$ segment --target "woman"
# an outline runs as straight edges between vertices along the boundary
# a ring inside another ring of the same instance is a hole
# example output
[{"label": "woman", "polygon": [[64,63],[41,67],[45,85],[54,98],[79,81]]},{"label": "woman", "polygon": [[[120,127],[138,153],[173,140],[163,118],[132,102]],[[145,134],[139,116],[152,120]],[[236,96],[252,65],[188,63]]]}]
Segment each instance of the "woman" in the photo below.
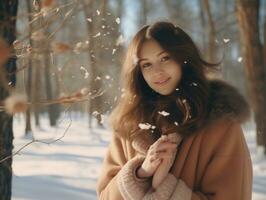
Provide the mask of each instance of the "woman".
[{"label": "woman", "polygon": [[252,164],[246,142],[240,124],[249,118],[249,106],[236,89],[220,80],[211,80],[206,77],[207,70],[214,68],[218,65],[206,62],[201,58],[200,53],[193,41],[183,30],[169,22],[158,22],[152,25],[143,27],[135,36],[129,46],[122,72],[124,94],[116,108],[112,113],[111,118],[114,133],[105,158],[97,187],[97,192],[99,199],[110,199],[114,200],[127,199],[193,200],[251,200],[252,188]]}]

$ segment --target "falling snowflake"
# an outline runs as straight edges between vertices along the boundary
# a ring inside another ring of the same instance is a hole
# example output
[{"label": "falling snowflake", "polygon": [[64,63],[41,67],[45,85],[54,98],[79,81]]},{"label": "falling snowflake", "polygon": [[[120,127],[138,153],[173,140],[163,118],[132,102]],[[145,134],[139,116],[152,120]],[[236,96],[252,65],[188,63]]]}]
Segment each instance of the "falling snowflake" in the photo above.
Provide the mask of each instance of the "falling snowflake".
[{"label": "falling snowflake", "polygon": [[242,62],[243,58],[242,57],[238,57],[238,62]]},{"label": "falling snowflake", "polygon": [[179,123],[175,121],[174,123],[177,127],[179,124]]},{"label": "falling snowflake", "polygon": [[112,54],[113,56],[116,51],[116,49],[114,49],[112,50]]},{"label": "falling snowflake", "polygon": [[98,111],[94,111],[92,114],[95,116],[99,115],[100,113]]},{"label": "falling snowflake", "polygon": [[120,24],[120,18],[116,18],[116,23],[119,24]]},{"label": "falling snowflake", "polygon": [[159,111],[158,113],[159,113],[160,115],[167,116],[171,114],[165,111]]},{"label": "falling snowflake", "polygon": [[178,91],[181,89],[177,88],[174,90]]},{"label": "falling snowflake", "polygon": [[187,64],[187,61],[184,61],[184,64]]},{"label": "falling snowflake", "polygon": [[100,16],[100,11],[98,10],[96,10],[98,16],[99,14]]},{"label": "falling snowflake", "polygon": [[198,84],[194,82],[193,83],[192,81],[191,86],[198,86]]},{"label": "falling snowflake", "polygon": [[91,18],[87,18],[87,21],[92,22],[92,19]]},{"label": "falling snowflake", "polygon": [[225,38],[223,39],[224,43],[227,43],[231,40],[229,38]]},{"label": "falling snowflake", "polygon": [[85,72],[84,77],[84,79],[87,79],[89,75],[88,71],[86,70],[88,69],[86,69],[82,66],[79,68]]},{"label": "falling snowflake", "polygon": [[80,91],[82,95],[87,95],[89,91],[88,88],[84,87],[86,88],[82,88]]},{"label": "falling snowflake", "polygon": [[145,130],[149,130],[152,126],[148,123],[139,123],[138,125],[140,129]]},{"label": "falling snowflake", "polygon": [[93,37],[95,38],[100,36],[102,34],[99,32],[94,36]]},{"label": "falling snowflake", "polygon": [[99,116],[101,117],[100,120],[101,118],[100,123],[103,124],[104,122],[104,116],[102,115]]},{"label": "falling snowflake", "polygon": [[120,35],[116,41],[116,46],[122,45],[125,41],[124,37],[122,36],[124,35]]},{"label": "falling snowflake", "polygon": [[101,80],[101,77],[98,76],[94,79],[97,80]]},{"label": "falling snowflake", "polygon": [[111,78],[109,77],[111,76],[107,75],[105,77],[107,80]]}]

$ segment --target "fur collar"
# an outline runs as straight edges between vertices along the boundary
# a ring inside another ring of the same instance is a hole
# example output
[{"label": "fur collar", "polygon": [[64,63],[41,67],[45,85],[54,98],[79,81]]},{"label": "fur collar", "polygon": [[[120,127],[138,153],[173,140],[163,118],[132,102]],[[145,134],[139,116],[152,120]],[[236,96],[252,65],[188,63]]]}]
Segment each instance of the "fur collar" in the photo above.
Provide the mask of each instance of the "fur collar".
[{"label": "fur collar", "polygon": [[227,118],[234,121],[241,123],[242,123],[249,119],[250,117],[250,109],[249,105],[243,96],[239,93],[237,89],[229,84],[221,80],[211,80],[209,81],[210,89],[210,97],[209,101],[210,105],[210,112],[208,116],[207,121],[212,122],[222,118]]},{"label": "fur collar", "polygon": [[[209,80],[210,92],[209,104],[210,106],[210,111],[208,116],[206,125],[213,123],[218,120],[223,119],[227,119],[238,122],[238,123],[242,123],[249,119],[250,115],[250,108],[247,102],[244,98],[238,91],[236,88],[225,82],[221,80]],[[133,148],[141,154],[146,154],[148,149],[150,145],[156,141],[148,134],[141,134],[133,139],[132,144]]]}]

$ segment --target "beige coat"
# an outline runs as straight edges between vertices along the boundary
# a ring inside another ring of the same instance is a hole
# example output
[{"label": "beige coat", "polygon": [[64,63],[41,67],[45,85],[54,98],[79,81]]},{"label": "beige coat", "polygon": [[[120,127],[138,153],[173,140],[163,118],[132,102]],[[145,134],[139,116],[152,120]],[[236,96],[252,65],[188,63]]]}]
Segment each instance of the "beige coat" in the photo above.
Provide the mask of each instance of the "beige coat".
[{"label": "beige coat", "polygon": [[167,176],[155,191],[151,190],[151,179],[146,180],[138,179],[135,174],[136,169],[143,162],[147,148],[154,142],[149,135],[140,135],[131,142],[114,134],[103,163],[101,175],[97,184],[97,192],[98,198],[104,200],[140,199],[181,200],[251,200],[253,178],[250,154],[240,124],[247,118],[249,111],[248,106],[242,96],[238,94],[236,90],[230,86],[220,81],[211,81],[212,95],[210,98],[212,109],[205,127],[199,130],[194,134],[182,140],[178,148],[175,161]]}]

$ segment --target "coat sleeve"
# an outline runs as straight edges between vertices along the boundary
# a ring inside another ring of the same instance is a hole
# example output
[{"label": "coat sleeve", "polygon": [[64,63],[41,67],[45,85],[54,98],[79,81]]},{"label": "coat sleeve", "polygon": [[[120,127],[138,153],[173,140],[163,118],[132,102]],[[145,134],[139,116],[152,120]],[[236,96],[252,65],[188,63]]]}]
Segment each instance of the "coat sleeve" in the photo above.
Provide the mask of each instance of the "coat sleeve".
[{"label": "coat sleeve", "polygon": [[173,174],[169,173],[162,183],[159,186],[156,191],[149,190],[146,194],[144,198],[146,200],[207,200],[251,200],[252,188],[252,165],[250,156],[242,130],[239,124],[233,123],[227,130],[222,140],[217,147],[217,150],[214,155],[208,166],[205,174],[202,180],[200,191],[194,191],[190,188],[187,185],[183,180],[176,178]]},{"label": "coat sleeve", "polygon": [[192,193],[192,200],[251,200],[252,190],[253,175],[252,164],[249,151],[246,143],[242,129],[239,123],[233,122],[226,131],[223,136],[217,147],[217,151],[214,153],[213,157],[210,161],[205,174],[202,179],[200,191],[196,191]]},{"label": "coat sleeve", "polygon": [[106,155],[104,159],[102,167],[101,174],[97,182],[96,190],[98,199],[103,200],[114,200],[132,199],[127,196],[133,195],[128,192],[132,190],[138,191],[135,195],[141,195],[139,199],[143,197],[148,188],[151,184],[149,179],[140,179],[136,177],[135,172],[136,170],[141,164],[144,160],[144,157],[138,156],[131,159],[127,161],[125,153],[125,147],[123,143],[122,139],[113,134],[113,136],[108,148]]}]

